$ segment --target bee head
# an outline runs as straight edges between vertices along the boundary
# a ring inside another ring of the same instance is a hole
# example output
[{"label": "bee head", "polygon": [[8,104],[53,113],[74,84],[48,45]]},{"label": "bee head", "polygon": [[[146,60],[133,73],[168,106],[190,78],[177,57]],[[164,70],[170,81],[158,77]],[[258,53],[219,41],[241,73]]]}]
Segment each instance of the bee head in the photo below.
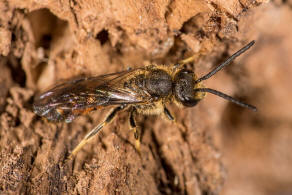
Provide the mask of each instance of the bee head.
[{"label": "bee head", "polygon": [[196,105],[204,96],[205,92],[195,92],[194,89],[196,85],[195,80],[195,76],[193,72],[189,70],[183,69],[176,73],[176,74],[174,78],[174,93],[176,100],[186,107],[192,107]]},{"label": "bee head", "polygon": [[190,107],[194,106],[204,97],[206,93],[210,93],[218,96],[225,99],[238,105],[249,109],[255,111],[257,110],[255,106],[250,105],[235,99],[234,98],[214,89],[206,88],[202,87],[201,81],[206,80],[213,76],[236,58],[246,51],[254,45],[255,41],[251,41],[251,42],[241,49],[235,53],[225,61],[219,65],[214,69],[205,75],[198,79],[195,76],[193,72],[185,69],[180,70],[176,74],[174,78],[174,94],[177,101],[181,103],[185,106]]}]

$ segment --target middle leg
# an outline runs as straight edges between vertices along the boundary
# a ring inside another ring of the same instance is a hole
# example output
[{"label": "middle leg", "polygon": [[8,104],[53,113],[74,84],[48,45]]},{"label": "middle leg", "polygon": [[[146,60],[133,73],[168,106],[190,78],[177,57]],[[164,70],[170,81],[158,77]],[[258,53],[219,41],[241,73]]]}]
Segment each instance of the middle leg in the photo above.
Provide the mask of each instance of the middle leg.
[{"label": "middle leg", "polygon": [[140,153],[140,147],[141,143],[140,145],[141,137],[141,129],[138,127],[137,127],[135,118],[137,114],[137,111],[135,107],[132,107],[130,113],[129,121],[131,129],[133,130],[134,134],[135,142],[135,146],[136,150]]}]

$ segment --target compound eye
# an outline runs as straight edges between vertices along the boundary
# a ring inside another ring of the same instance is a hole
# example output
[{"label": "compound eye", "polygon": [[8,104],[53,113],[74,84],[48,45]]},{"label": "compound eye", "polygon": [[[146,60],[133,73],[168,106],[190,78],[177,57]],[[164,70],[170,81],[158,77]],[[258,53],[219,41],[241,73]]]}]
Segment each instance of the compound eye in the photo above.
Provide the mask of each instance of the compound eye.
[{"label": "compound eye", "polygon": [[200,100],[192,98],[190,99],[186,98],[181,102],[184,106],[188,107],[192,107],[196,105],[199,101]]}]

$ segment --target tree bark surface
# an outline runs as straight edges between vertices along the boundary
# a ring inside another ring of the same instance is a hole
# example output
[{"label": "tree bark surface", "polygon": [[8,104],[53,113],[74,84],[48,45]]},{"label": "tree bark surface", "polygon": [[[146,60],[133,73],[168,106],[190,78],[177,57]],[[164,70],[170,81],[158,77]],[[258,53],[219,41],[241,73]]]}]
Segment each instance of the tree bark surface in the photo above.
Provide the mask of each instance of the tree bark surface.
[{"label": "tree bark surface", "polygon": [[[273,107],[272,93],[277,95],[280,91],[269,91],[277,82],[278,90],[285,91],[285,85],[263,67],[257,56],[264,60],[263,53],[259,51],[268,45],[277,42],[279,37],[287,35],[291,41],[291,28],[284,25],[284,21],[291,22],[291,3],[284,4],[277,2],[235,0],[229,1],[204,0],[184,1],[170,0],[146,1],[142,0],[128,1],[115,0],[105,1],[58,0],[40,1],[32,1],[2,0],[0,4],[0,64],[1,68],[0,85],[0,168],[0,192],[4,194],[137,194],[218,194],[223,190],[227,195],[235,184],[228,180],[228,169],[232,170],[230,177],[237,181],[236,168],[232,159],[241,163],[240,143],[237,139],[238,133],[247,130],[247,135],[251,136],[252,130],[267,129],[265,119],[281,121],[279,129],[288,127],[292,120],[288,113]],[[121,112],[112,123],[105,127],[94,140],[85,146],[72,161],[66,161],[66,157],[87,133],[105,117],[109,109],[102,109],[80,117],[69,124],[46,122],[32,112],[33,97],[39,92],[60,81],[82,75],[100,75],[144,66],[152,63],[170,65],[195,54],[201,55],[195,62],[187,65],[199,75],[204,74],[253,39],[258,40],[255,47],[244,54],[231,66],[205,83],[211,87],[243,98],[247,102],[254,104],[266,111],[256,115],[211,95],[194,108],[181,108],[171,104],[170,109],[176,119],[175,123],[164,120],[162,116],[139,116],[137,121],[142,130],[141,155],[135,149],[135,140],[128,124],[128,112]],[[278,73],[285,79],[292,66],[286,66],[286,72],[282,68]],[[270,16],[275,14],[282,20],[277,22]],[[288,44],[276,47],[286,51]],[[277,32],[270,31],[269,27],[278,28]],[[276,62],[277,57],[265,56]],[[225,181],[230,188],[222,187]],[[292,62],[286,62],[283,57],[282,64]],[[279,127],[271,126],[275,130]],[[268,144],[264,139],[263,144]]]}]

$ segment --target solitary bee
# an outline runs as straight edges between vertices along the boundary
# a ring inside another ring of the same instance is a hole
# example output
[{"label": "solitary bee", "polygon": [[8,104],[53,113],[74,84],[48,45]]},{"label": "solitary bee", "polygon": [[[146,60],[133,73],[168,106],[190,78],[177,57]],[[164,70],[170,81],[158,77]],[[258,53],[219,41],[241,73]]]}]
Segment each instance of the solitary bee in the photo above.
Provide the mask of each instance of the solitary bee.
[{"label": "solitary bee", "polygon": [[256,111],[256,107],[242,102],[214,89],[206,88],[200,82],[210,78],[237,57],[253,46],[255,42],[251,42],[235,53],[225,61],[210,72],[199,78],[191,71],[182,66],[194,60],[194,56],[181,61],[173,66],[151,65],[142,68],[132,69],[120,72],[93,77],[86,77],[76,80],[74,80],[58,85],[36,97],[33,107],[35,114],[46,118],[50,121],[57,122],[64,121],[69,123],[78,116],[89,112],[95,110],[100,107],[115,106],[109,113],[105,119],[88,133],[72,152],[71,157],[75,156],[80,149],[88,142],[107,124],[111,122],[119,111],[127,109],[130,113],[129,120],[130,126],[134,131],[134,136],[136,140],[136,148],[139,149],[140,141],[140,131],[136,124],[135,118],[137,114],[163,114],[172,122],[174,118],[166,106],[167,103],[172,102],[187,107],[192,107],[205,97],[206,93],[211,93],[234,103],[240,106]]}]

